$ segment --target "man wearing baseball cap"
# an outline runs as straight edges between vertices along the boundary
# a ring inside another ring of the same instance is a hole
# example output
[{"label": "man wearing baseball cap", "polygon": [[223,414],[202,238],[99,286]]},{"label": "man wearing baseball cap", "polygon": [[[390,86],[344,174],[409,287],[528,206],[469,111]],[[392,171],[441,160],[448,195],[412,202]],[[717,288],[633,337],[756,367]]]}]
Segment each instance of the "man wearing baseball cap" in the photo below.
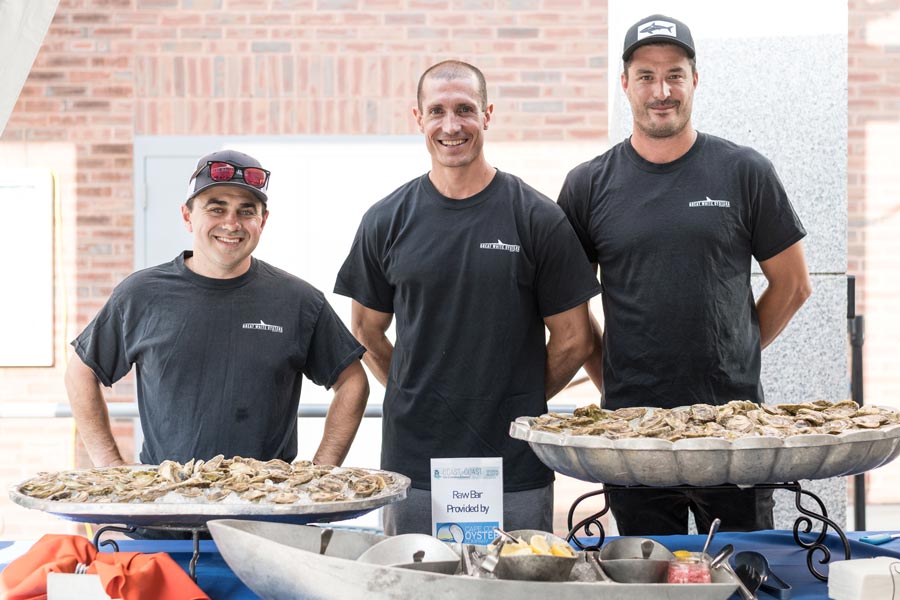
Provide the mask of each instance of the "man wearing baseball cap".
[{"label": "man wearing baseball cap", "polygon": [[[770,161],[756,151],[694,129],[691,122],[693,94],[698,84],[695,44],[689,27],[675,18],[657,14],[642,19],[628,29],[624,42],[621,84],[633,113],[633,134],[603,154],[574,168],[567,177],[558,200],[578,235],[587,256],[600,271],[605,332],[594,319],[595,350],[584,366],[601,393],[603,407],[675,407],[694,404],[721,405],[736,399],[761,403],[765,400],[760,379],[761,351],[777,337],[812,292],[801,240],[806,234]],[[693,512],[698,529],[706,530],[715,517],[721,517],[723,531],[773,528],[771,491],[731,489],[681,492],[670,490],[609,491],[609,502],[621,535],[687,534],[688,511]],[[755,301],[750,276],[751,258],[757,260],[769,285]]]},{"label": "man wearing baseball cap", "polygon": [[136,366],[137,392],[144,442],[139,461],[155,465],[165,460],[208,459],[218,454],[293,461],[297,453],[297,411],[303,375],[318,385],[335,390],[314,463],[339,465],[346,455],[362,417],[368,395],[368,382],[359,360],[365,350],[347,330],[321,292],[297,277],[252,257],[269,215],[267,192],[270,174],[255,158],[233,150],[223,150],[201,157],[190,179],[186,202],[181,208],[185,227],[193,234],[193,247],[167,263],[133,273],[117,286],[102,309],[72,344],[75,350],[66,372],[66,385],[76,423],[94,466],[115,466],[125,462],[112,435],[100,384],[111,386]]}]

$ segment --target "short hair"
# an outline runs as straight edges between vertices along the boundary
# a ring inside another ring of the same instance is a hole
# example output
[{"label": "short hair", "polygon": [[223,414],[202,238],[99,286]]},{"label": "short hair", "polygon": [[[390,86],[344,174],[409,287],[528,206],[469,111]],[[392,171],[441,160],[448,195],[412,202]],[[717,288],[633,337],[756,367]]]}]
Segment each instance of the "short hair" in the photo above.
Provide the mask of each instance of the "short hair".
[{"label": "short hair", "polygon": [[476,67],[468,63],[457,60],[446,60],[429,67],[422,75],[419,80],[417,88],[417,103],[420,113],[423,108],[422,104],[423,96],[423,85],[426,78],[437,78],[449,80],[460,79],[472,75],[476,77],[482,112],[487,110],[488,102],[485,77],[481,71]]},{"label": "short hair", "polygon": [[[665,41],[660,41],[658,42],[652,42],[644,44],[644,46],[661,46],[668,45],[683,49],[683,47],[676,44],[672,44]],[[628,70],[633,60],[634,53],[633,51],[628,60],[623,62],[624,72],[626,79],[628,79]],[[696,58],[687,56],[687,53],[685,52],[686,57],[691,67],[692,75],[696,73]]]}]

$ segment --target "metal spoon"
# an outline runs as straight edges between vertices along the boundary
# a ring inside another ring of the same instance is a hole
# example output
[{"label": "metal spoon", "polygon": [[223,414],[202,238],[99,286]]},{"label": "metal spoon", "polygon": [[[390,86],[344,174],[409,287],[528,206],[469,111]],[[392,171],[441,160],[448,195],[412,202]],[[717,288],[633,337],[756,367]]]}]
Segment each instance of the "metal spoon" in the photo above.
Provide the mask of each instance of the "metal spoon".
[{"label": "metal spoon", "polygon": [[733,552],[734,548],[732,544],[725,544],[710,562],[710,568],[717,568],[721,563],[729,558]]},{"label": "metal spoon", "polygon": [[712,540],[714,536],[717,532],[722,521],[718,518],[715,518],[711,523],[709,532],[703,547],[702,553],[706,554]]}]

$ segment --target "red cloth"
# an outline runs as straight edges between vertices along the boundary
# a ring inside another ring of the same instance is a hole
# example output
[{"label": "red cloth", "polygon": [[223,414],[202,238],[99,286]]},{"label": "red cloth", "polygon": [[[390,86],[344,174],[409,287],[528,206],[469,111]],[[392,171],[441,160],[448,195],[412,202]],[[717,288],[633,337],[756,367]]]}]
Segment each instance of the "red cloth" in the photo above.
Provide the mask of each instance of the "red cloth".
[{"label": "red cloth", "polygon": [[126,600],[136,600],[150,598],[157,600],[209,600],[208,596],[196,585],[179,565],[166,553],[145,554],[133,552],[98,553],[89,540],[81,536],[49,534],[44,536],[26,553],[9,564],[0,574],[0,600],[45,600],[47,596],[47,573],[74,573],[77,563],[88,564],[87,574],[99,574],[102,586],[110,597]]}]

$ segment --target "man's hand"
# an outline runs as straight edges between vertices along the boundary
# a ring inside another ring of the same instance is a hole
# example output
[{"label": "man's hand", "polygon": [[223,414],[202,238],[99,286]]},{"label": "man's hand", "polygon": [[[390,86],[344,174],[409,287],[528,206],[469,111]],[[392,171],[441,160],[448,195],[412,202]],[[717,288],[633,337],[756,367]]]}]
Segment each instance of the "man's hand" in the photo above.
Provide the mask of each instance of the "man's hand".
[{"label": "man's hand", "polygon": [[364,414],[369,392],[368,380],[360,362],[356,360],[342,371],[333,386],[334,396],[326,417],[324,433],[318,449],[313,459],[313,463],[340,466],[346,457]]},{"label": "man's hand", "polygon": [[547,361],[545,371],[545,393],[548,400],[565,387],[592,352],[593,346],[592,328],[589,317],[588,303],[586,302],[576,307],[543,319],[550,333],[550,337],[547,344]]},{"label": "man's hand", "polygon": [[117,447],[111,429],[108,411],[97,379],[93,371],[74,353],[69,362],[65,377],[65,383],[76,426],[95,467],[117,466],[126,464]]}]

